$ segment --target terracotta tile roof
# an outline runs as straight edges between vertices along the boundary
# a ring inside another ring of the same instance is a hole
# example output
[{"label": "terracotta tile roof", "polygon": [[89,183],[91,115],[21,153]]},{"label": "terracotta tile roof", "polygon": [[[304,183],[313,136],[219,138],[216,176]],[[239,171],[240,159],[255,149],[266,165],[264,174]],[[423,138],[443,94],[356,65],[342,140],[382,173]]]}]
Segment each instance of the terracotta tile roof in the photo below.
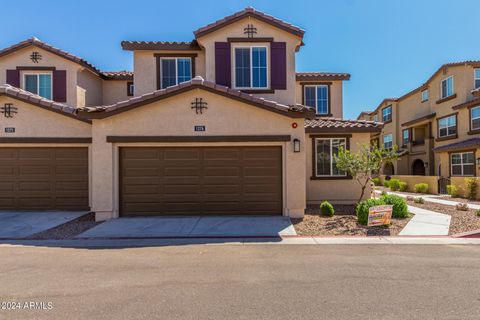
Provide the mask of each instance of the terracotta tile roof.
[{"label": "terracotta tile roof", "polygon": [[312,133],[317,132],[324,132],[322,133],[331,132],[380,132],[384,124],[380,122],[369,121],[363,120],[351,120],[335,118],[317,118],[315,119],[306,119],[305,126],[306,132]]},{"label": "terracotta tile roof", "polygon": [[478,138],[472,138],[457,142],[452,143],[447,145],[440,146],[433,149],[434,152],[441,152],[455,150],[461,150],[471,148],[475,148],[480,146],[480,138],[476,137]]},{"label": "terracotta tile roof", "polygon": [[177,85],[149,93],[110,105],[90,107],[79,108],[78,111],[88,118],[104,118],[122,112],[141,106],[194,89],[199,88],[253,105],[269,111],[279,113],[294,118],[303,118],[313,116],[313,109],[299,105],[289,106],[250,95],[224,86],[218,85],[212,82],[206,81],[201,77],[197,76],[190,81],[184,82]]},{"label": "terracotta tile roof", "polygon": [[475,96],[480,96],[480,86],[479,88],[472,90],[471,93]]},{"label": "terracotta tile roof", "polygon": [[87,121],[76,117],[76,109],[65,104],[57,102],[44,98],[40,96],[18,88],[6,84],[4,85],[0,85],[0,96],[6,96],[40,107],[47,110],[51,111],[74,118],[78,120]]},{"label": "terracotta tile roof", "polygon": [[76,63],[90,70],[96,74],[100,76],[100,71],[94,66],[90,63],[83,59],[70,53],[60,49],[52,46],[34,37],[28,39],[6,48],[0,50],[0,57],[4,56],[27,47],[30,46],[35,46],[42,49],[62,57],[66,59]]},{"label": "terracotta tile roof", "polygon": [[371,111],[373,112],[367,111],[364,111],[360,112],[360,113],[357,118],[357,120],[360,120],[360,116],[361,117],[364,115],[371,115],[375,112]]},{"label": "terracotta tile roof", "polygon": [[417,118],[406,122],[401,124],[401,126],[408,126],[419,123],[426,120],[433,118],[437,115],[436,114],[435,112]]},{"label": "terracotta tile roof", "polygon": [[124,71],[126,70],[122,71],[101,71],[101,73],[102,77],[106,80],[133,80],[134,73],[130,71]]},{"label": "terracotta tile roof", "polygon": [[257,19],[267,23],[303,38],[305,31],[298,27],[291,24],[259,11],[251,7],[248,7],[244,9],[231,15],[200,28],[193,32],[196,38],[197,38],[219,29],[224,26],[237,21],[246,17],[253,17]]},{"label": "terracotta tile roof", "polygon": [[122,49],[127,50],[201,50],[196,40],[190,42],[184,42],[162,41],[122,41],[121,43]]},{"label": "terracotta tile roof", "polygon": [[349,80],[350,78],[350,74],[346,73],[339,73],[317,72],[297,72],[296,75],[296,80],[299,81],[311,81],[332,80]]}]

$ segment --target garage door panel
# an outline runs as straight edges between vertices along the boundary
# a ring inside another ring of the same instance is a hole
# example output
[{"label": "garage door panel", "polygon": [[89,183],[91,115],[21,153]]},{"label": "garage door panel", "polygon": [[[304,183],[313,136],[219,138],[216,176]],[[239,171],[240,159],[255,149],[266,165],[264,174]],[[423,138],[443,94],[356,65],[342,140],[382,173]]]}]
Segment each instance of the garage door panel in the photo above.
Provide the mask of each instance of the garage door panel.
[{"label": "garage door panel", "polygon": [[88,148],[0,148],[0,175],[0,190],[9,193],[0,195],[0,210],[14,209],[21,210],[88,210]]},{"label": "garage door panel", "polygon": [[[170,215],[174,214],[199,215],[218,214],[222,215],[235,214],[282,214],[282,164],[280,147],[183,147],[167,148],[144,147],[140,148],[121,148],[120,170],[121,174],[120,199],[120,214],[125,216],[152,215]],[[149,182],[157,187],[141,185],[147,181],[143,175],[147,172],[151,174]],[[146,162],[130,160],[146,156],[154,157]],[[128,154],[129,160],[123,157]]]}]

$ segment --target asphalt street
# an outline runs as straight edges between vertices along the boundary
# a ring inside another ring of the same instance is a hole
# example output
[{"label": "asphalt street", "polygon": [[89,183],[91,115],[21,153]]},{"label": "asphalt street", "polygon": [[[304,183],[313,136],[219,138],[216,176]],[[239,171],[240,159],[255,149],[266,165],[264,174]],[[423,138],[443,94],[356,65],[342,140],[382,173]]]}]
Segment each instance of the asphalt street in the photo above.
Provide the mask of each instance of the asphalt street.
[{"label": "asphalt street", "polygon": [[110,249],[86,249],[0,245],[0,319],[250,319],[480,319],[480,246],[456,245],[195,245]]}]

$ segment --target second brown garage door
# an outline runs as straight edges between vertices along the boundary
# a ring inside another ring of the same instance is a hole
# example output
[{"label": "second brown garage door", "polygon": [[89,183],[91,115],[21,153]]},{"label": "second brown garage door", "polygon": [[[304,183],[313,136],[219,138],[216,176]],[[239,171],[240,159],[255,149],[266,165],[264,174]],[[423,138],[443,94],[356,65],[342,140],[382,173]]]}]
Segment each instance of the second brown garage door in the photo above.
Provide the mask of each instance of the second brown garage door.
[{"label": "second brown garage door", "polygon": [[282,160],[280,147],[195,147],[175,148],[129,147],[120,149],[120,215],[125,216],[179,215],[234,215],[238,214],[265,215],[282,215]]},{"label": "second brown garage door", "polygon": [[0,148],[0,210],[89,210],[88,197],[88,148],[27,148]]}]

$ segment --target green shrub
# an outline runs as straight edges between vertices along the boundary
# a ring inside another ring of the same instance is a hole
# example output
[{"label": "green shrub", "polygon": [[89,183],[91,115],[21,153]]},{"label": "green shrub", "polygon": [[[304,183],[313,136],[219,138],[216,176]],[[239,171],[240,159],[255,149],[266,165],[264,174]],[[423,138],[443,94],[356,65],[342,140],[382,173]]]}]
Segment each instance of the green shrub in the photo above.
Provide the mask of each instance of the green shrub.
[{"label": "green shrub", "polygon": [[375,186],[379,186],[381,185],[381,181],[380,178],[376,177],[377,178],[372,178],[372,182],[373,182]]},{"label": "green shrub", "polygon": [[387,195],[387,192],[384,190],[382,190],[380,195],[382,196]]},{"label": "green shrub", "polygon": [[404,182],[400,181],[399,186],[399,191],[405,192],[406,191],[407,191],[408,186],[406,182]]},{"label": "green shrub", "polygon": [[458,191],[458,187],[455,185],[447,185],[447,192],[450,196],[454,197],[458,197],[459,192]]},{"label": "green shrub", "polygon": [[406,202],[402,197],[395,195],[386,195],[388,196],[384,196],[380,199],[386,204],[389,205],[393,205],[392,217],[395,218],[406,218],[409,216],[407,203]]},{"label": "green shrub", "polygon": [[414,184],[414,189],[415,193],[427,193],[428,191],[428,185],[429,184],[425,183]]},{"label": "green shrub", "polygon": [[418,197],[414,198],[414,201],[415,203],[424,204],[425,201],[424,200],[422,197]]},{"label": "green shrub", "polygon": [[334,214],[334,207],[328,201],[324,201],[320,204],[320,208],[322,215],[332,217]]},{"label": "green shrub", "polygon": [[391,179],[389,183],[390,190],[393,191],[397,191],[399,190],[400,180],[398,179]]},{"label": "green shrub", "polygon": [[467,203],[457,203],[456,206],[456,210],[461,211],[468,211],[469,209]]},{"label": "green shrub", "polygon": [[480,216],[480,209],[476,210],[476,214],[479,218]]},{"label": "green shrub", "polygon": [[384,180],[383,185],[388,188],[390,187],[390,181],[388,180]]},{"label": "green shrub", "polygon": [[476,199],[477,191],[477,178],[470,177],[472,178],[465,178],[466,197],[471,200],[472,200]]},{"label": "green shrub", "polygon": [[385,204],[383,200],[379,199],[368,199],[359,203],[356,207],[356,212],[357,218],[359,223],[363,225],[367,225],[368,223],[369,208],[372,207]]}]

